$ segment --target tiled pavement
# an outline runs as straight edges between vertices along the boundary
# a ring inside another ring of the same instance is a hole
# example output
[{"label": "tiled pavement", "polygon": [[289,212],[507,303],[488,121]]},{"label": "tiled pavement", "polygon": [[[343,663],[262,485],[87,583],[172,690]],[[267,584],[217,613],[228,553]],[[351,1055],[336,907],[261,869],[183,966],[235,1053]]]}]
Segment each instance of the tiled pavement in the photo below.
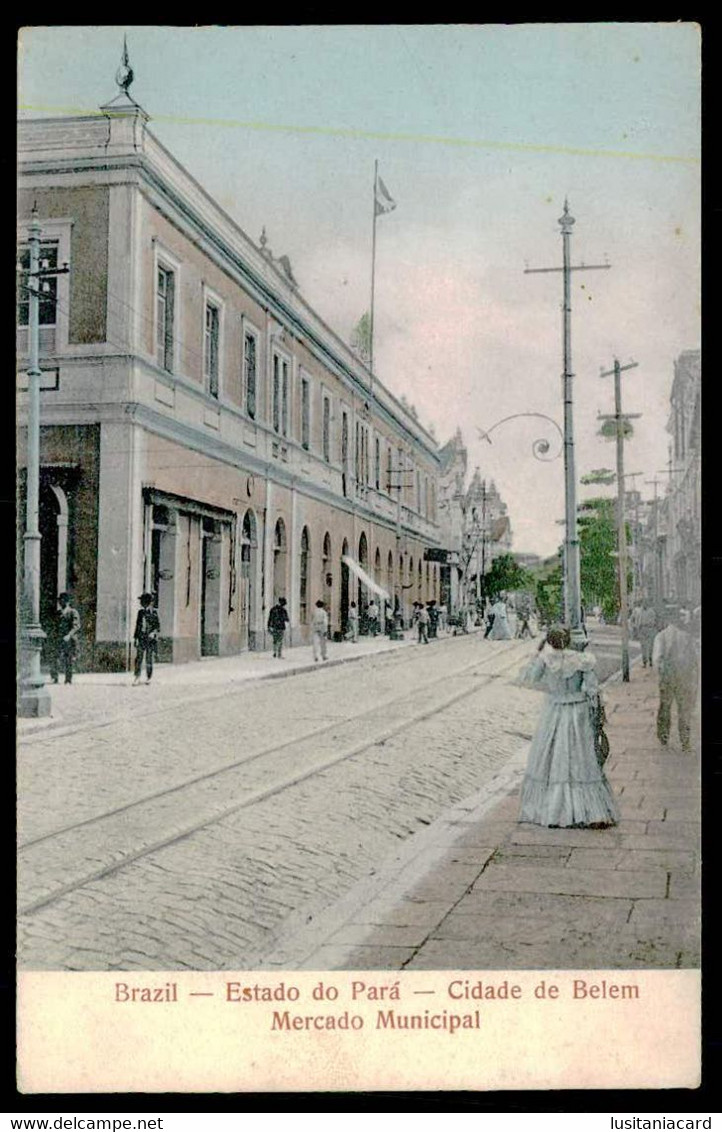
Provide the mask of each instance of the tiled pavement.
[{"label": "tiled pavement", "polygon": [[519,761],[503,785],[507,795],[492,805],[479,796],[452,809],[427,831],[422,849],[404,862],[394,862],[359,899],[350,899],[322,939],[318,931],[287,945],[278,962],[294,959],[298,967],[323,970],[360,969],[674,968],[699,966],[700,904],[700,754],[684,754],[678,746],[660,747],[655,732],[657,674],[635,666],[629,684],[613,684],[605,691],[611,752],[606,768],[623,812],[619,827],[607,830],[545,828],[516,822],[523,763]]}]

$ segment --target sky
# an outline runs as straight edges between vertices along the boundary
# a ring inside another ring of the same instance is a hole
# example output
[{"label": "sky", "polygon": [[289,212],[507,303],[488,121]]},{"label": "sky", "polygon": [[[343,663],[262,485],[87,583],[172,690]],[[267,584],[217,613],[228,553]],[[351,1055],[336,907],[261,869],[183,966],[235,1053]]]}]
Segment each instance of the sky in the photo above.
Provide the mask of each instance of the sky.
[{"label": "sky", "polygon": [[[377,219],[374,371],[394,394],[406,397],[442,444],[461,427],[471,466],[495,482],[508,506],[516,551],[551,555],[563,539],[563,459],[534,460],[533,440],[548,438],[552,457],[559,449],[554,428],[538,418],[515,419],[492,431],[489,444],[480,434],[513,413],[539,413],[562,423],[562,274],[525,274],[525,268],[562,266],[560,226],[565,197],[575,221],[571,243],[572,264],[611,264],[609,270],[573,272],[571,333],[577,475],[615,466],[615,444],[599,437],[597,412],[613,412],[613,381],[599,372],[635,360],[639,366],[623,375],[623,408],[642,415],[625,447],[625,466],[646,499],[654,492],[649,480],[667,466],[669,399],[676,356],[700,345],[700,31],[693,23],[180,27],[143,26],[31,27],[20,33],[19,100],[21,117],[92,113],[117,93],[114,81],[125,33],[135,79],[130,92],[151,117],[151,130],[256,243],[264,226],[274,255],[288,254],[303,297],[346,342],[370,301],[374,161],[397,209]],[[615,490],[581,487],[579,498]]]}]

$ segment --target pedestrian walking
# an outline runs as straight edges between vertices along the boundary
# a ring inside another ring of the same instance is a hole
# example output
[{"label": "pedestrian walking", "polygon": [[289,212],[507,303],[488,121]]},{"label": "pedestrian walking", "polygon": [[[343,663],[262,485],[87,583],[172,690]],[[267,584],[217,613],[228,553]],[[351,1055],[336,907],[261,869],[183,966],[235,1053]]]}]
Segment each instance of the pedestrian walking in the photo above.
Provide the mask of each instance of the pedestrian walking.
[{"label": "pedestrian walking", "polygon": [[319,658],[325,661],[327,658],[327,641],[329,622],[328,614],[323,601],[318,599],[312,620],[312,638],[314,662],[318,662]]},{"label": "pedestrian walking", "polygon": [[691,748],[691,720],[697,694],[698,680],[698,667],[696,643],[690,628],[687,611],[680,610],[670,614],[670,624],[656,635],[653,646],[652,662],[659,675],[659,705],[657,717],[657,734],[662,747],[668,746],[670,733],[672,704],[676,701],[679,738],[683,752],[689,752]]},{"label": "pedestrian walking", "polygon": [[493,640],[507,640],[512,638],[511,630],[508,622],[507,607],[501,594],[492,607],[490,612],[493,616],[493,620],[490,633],[486,634]]},{"label": "pedestrian walking", "polygon": [[484,634],[484,639],[488,638],[492,631],[494,623],[495,617],[493,610],[493,607],[490,607],[488,612],[486,616],[486,626]]},{"label": "pedestrian walking", "polygon": [[427,609],[429,621],[428,635],[429,639],[438,639],[438,634],[439,612],[435,600],[430,600],[427,604]]},{"label": "pedestrian walking", "polygon": [[417,607],[416,618],[418,629],[418,643],[429,644],[429,631],[430,617],[428,609],[424,607],[422,602],[414,603]]},{"label": "pedestrian walking", "polygon": [[566,628],[552,628],[542,641],[536,655],[521,675],[521,683],[542,688],[547,692],[547,697],[531,746],[521,792],[519,821],[550,827],[578,827],[605,828],[619,822],[619,811],[603,769],[601,749],[597,732],[598,721],[603,717],[593,654],[569,649],[571,635]]},{"label": "pedestrian walking", "polygon": [[634,632],[641,645],[643,667],[652,666],[652,653],[654,641],[658,630],[660,628],[656,611],[649,601],[645,601],[634,613]]},{"label": "pedestrian walking", "polygon": [[377,635],[379,626],[379,609],[373,597],[367,608],[367,620],[369,633],[374,637]]},{"label": "pedestrian walking", "polygon": [[438,628],[440,633],[445,634],[447,633],[448,619],[448,612],[446,604],[442,603],[438,608],[439,618]]},{"label": "pedestrian walking", "polygon": [[518,622],[516,637],[520,639],[533,638],[535,634],[533,633],[530,625],[531,611],[531,607],[527,604],[522,604],[519,609],[517,618]]},{"label": "pedestrian walking", "polygon": [[146,675],[146,683],[150,683],[152,678],[154,663],[157,651],[157,642],[160,631],[160,623],[158,614],[153,603],[153,595],[145,591],[139,598],[141,607],[137,613],[134,634],[134,639],[136,650],[134,669],[134,685],[140,684],[143,661],[145,659]]},{"label": "pedestrian walking", "polygon": [[287,603],[285,597],[280,597],[277,602],[271,609],[269,613],[268,624],[268,628],[272,634],[273,646],[273,654],[274,658],[282,658],[282,650],[284,639],[286,625],[289,623],[289,619],[286,607]]},{"label": "pedestrian walking", "polygon": [[75,660],[77,655],[77,639],[81,625],[79,613],[73,605],[69,594],[65,592],[58,596],[58,609],[55,621],[51,654],[51,676],[53,683],[58,683],[60,668],[64,673],[64,680],[67,685],[72,683]]},{"label": "pedestrian walking", "polygon": [[347,635],[353,642],[357,642],[359,635],[359,616],[357,607],[355,602],[351,602],[348,612],[347,618],[348,622]]}]

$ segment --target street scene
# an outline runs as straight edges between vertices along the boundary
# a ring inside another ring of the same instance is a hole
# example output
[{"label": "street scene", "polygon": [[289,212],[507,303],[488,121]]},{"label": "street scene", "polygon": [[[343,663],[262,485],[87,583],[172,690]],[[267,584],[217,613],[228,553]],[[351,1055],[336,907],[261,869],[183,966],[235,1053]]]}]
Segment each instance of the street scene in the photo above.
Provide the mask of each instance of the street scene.
[{"label": "street scene", "polygon": [[[17,269],[18,963],[26,971],[695,969],[700,963],[701,352],[699,346],[699,38],[692,24],[375,28],[26,28],[21,39]],[[322,68],[332,68],[333,108],[318,96]],[[618,60],[619,97],[607,95],[610,62]]]}]

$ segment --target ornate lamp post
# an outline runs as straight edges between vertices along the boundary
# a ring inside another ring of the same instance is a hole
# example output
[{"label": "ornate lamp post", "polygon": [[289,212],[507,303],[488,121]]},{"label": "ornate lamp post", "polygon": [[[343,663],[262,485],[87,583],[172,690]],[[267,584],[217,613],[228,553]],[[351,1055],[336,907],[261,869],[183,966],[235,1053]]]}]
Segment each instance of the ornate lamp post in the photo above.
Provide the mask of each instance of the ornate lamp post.
[{"label": "ornate lamp post", "polygon": [[480,439],[485,440],[492,445],[490,434],[503,424],[518,419],[532,418],[544,420],[556,430],[559,447],[557,451],[552,451],[552,443],[545,437],[535,439],[532,444],[532,453],[535,458],[546,463],[561,457],[564,446],[564,434],[558,423],[552,418],[545,414],[534,412],[526,412],[511,415],[503,418],[486,430],[477,429]]}]

